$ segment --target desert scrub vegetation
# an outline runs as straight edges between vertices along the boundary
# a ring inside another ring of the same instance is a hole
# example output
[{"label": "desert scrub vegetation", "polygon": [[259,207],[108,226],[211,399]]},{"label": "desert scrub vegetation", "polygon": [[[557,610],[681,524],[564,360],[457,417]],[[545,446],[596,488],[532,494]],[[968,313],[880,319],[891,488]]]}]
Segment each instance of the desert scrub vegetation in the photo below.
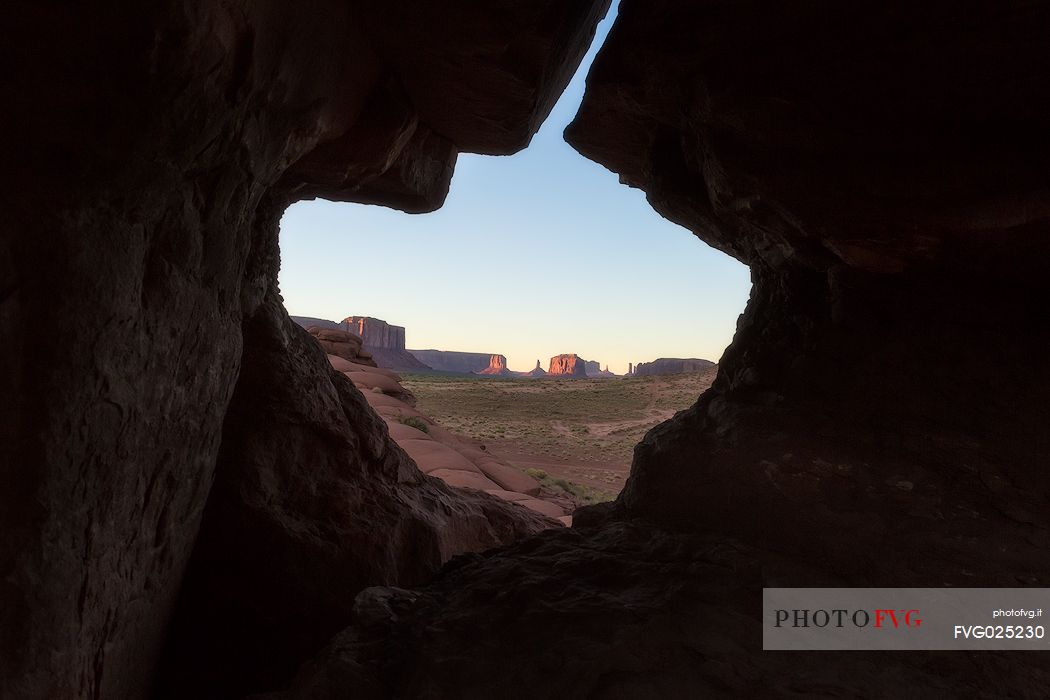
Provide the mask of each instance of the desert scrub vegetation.
[{"label": "desert scrub vegetation", "polygon": [[553,416],[563,419],[580,419],[584,423],[622,419],[643,419],[652,410],[681,410],[691,405],[710,384],[714,373],[607,379],[558,380],[404,374],[402,384],[416,395],[420,409],[432,416],[480,417],[493,424],[506,425],[517,421],[545,420]]},{"label": "desert scrub vegetation", "polygon": [[421,418],[414,416],[405,417],[399,418],[399,422],[405,425],[416,429],[428,434],[429,428],[426,422]]},{"label": "desert scrub vegetation", "polygon": [[528,468],[523,471],[533,478],[543,486],[553,491],[562,493],[571,497],[579,504],[588,505],[612,500],[613,496],[607,492],[584,485],[574,483],[562,478],[555,478],[548,474],[544,469]]},{"label": "desert scrub vegetation", "polygon": [[[603,467],[614,466],[625,475],[630,465],[634,447],[649,429],[693,404],[714,378],[714,372],[663,376],[599,379],[540,379],[403,373],[402,385],[417,397],[416,408],[447,429],[471,439],[489,442],[498,450],[502,446],[513,451]],[[619,486],[601,478],[616,491]]]}]

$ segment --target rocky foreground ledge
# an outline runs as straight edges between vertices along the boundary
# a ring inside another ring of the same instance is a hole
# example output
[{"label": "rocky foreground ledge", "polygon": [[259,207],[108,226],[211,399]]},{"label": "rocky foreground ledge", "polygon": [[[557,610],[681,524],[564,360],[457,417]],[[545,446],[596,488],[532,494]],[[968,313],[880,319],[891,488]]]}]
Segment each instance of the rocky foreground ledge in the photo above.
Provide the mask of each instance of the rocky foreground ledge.
[{"label": "rocky foreground ledge", "polygon": [[310,328],[310,332],[326,350],[342,354],[327,354],[329,362],[335,370],[344,374],[362,393],[365,399],[384,421],[390,438],[407,454],[423,473],[440,479],[450,486],[484,492],[501,499],[555,519],[562,525],[572,525],[571,513],[563,505],[540,497],[541,485],[533,478],[486,450],[485,446],[452,433],[415,408],[416,401],[412,393],[402,386],[400,375],[391,370],[358,363],[360,342],[355,345],[353,334],[337,330]]},{"label": "rocky foreground ledge", "polygon": [[336,636],[322,654],[302,668],[288,691],[257,696],[256,700],[299,700],[343,697],[350,691],[355,699],[420,698],[480,700],[496,697],[547,700],[566,698],[755,698],[788,699],[823,697],[874,698],[1041,698],[1050,684],[1050,662],[1031,653],[1024,660],[1006,653],[822,652],[761,652],[761,586],[791,584],[849,586],[859,581],[829,572],[823,562],[804,562],[716,535],[673,534],[641,521],[549,532],[497,551],[454,559],[425,589],[369,588],[356,597],[353,626]]}]

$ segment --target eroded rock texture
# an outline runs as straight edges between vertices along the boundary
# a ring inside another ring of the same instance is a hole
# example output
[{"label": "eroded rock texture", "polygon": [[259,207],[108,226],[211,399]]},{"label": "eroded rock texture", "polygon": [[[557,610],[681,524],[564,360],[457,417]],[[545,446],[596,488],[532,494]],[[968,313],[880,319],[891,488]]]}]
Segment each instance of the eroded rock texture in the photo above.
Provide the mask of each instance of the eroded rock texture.
[{"label": "eroded rock texture", "polygon": [[342,321],[354,333],[358,334],[363,340],[366,350],[373,356],[380,367],[403,370],[430,369],[405,349],[405,327],[390,324],[385,321],[369,317],[349,316]]},{"label": "eroded rock texture", "polygon": [[308,333],[313,337],[327,354],[342,358],[350,362],[372,366],[377,366],[371,354],[364,350],[362,340],[358,335],[344,330],[329,328],[314,325],[307,328]]},{"label": "eroded rock texture", "polygon": [[[330,370],[321,350],[286,318],[277,293],[277,223],[290,200],[312,196],[380,203],[410,211],[431,211],[444,199],[457,152],[510,153],[526,145],[574,70],[608,2],[343,3],[339,2],[175,2],[23,7],[4,15],[5,55],[13,67],[4,108],[4,147],[12,186],[1,195],[7,221],[0,242],[0,532],[0,696],[138,698],[148,693],[180,586],[183,600],[159,690],[197,696],[268,684],[342,624],[357,588],[376,581],[419,582],[452,552],[508,540],[544,522],[492,498],[461,496],[414,470],[344,376]],[[206,644],[222,654],[223,679],[215,679]]]},{"label": "eroded rock texture", "polygon": [[[577,149],[620,173],[624,182],[644,189],[655,209],[751,266],[754,292],[712,389],[692,411],[649,435],[636,455],[634,474],[619,503],[624,510],[691,527],[710,528],[741,536],[807,541],[800,531],[833,526],[851,510],[868,511],[863,527],[987,531],[987,522],[1046,526],[1047,407],[1050,371],[1045,354],[1050,326],[1038,303],[1047,291],[1046,256],[1034,254],[1050,224],[1050,191],[1043,175],[1050,153],[1035,136],[1050,124],[1050,103],[1031,88],[1050,74],[1050,57],[1039,38],[1050,11],[1025,3],[981,3],[961,11],[947,3],[871,5],[865,12],[821,2],[776,12],[759,3],[625,3],[608,43],[591,71],[585,101],[566,136]],[[763,504],[764,517],[740,517],[735,508],[743,497]]]},{"label": "eroded rock texture", "polygon": [[552,532],[455,564],[415,592],[364,585],[416,586],[452,553],[510,540],[545,522],[491,498],[458,495],[415,470],[350,383],[285,315],[276,290],[276,224],[288,201],[314,195],[425,212],[441,205],[458,151],[509,153],[525,145],[571,74],[605,2],[482,2],[119,3],[111,7],[30,6],[4,15],[13,69],[5,110],[5,152],[18,187],[1,190],[9,225],[0,238],[0,596],[0,696],[9,697],[194,697],[273,689],[347,621],[355,622],[297,676],[288,694],[313,697],[497,697],[896,696],[903,686],[921,697],[1046,697],[1048,661],[1029,655],[777,655],[758,652],[757,599],[762,585],[1049,585],[1046,486],[1050,324],[1046,314],[1048,198],[1046,7],[1024,1],[849,4],[628,0],[590,75],[584,106],[567,135],[575,147],[644,191],[658,211],[752,266],[755,290],[713,388],[691,409],[652,431],[638,448],[631,479],[616,505],[576,515],[580,530]]},{"label": "eroded rock texture", "polygon": [[337,637],[319,658],[304,666],[289,691],[267,695],[265,700],[296,700],[344,697],[349,688],[360,699],[410,698],[481,700],[489,698],[587,699],[804,698],[831,697],[862,698],[1042,698],[1050,681],[1050,664],[1039,658],[1023,664],[1002,653],[924,655],[911,652],[761,652],[761,586],[806,579],[813,585],[851,585],[853,581],[829,573],[820,562],[802,562],[710,535],[669,534],[647,522],[614,522],[600,529],[551,531],[500,551],[453,560],[435,583],[421,591],[386,588],[367,588],[355,602],[355,624]]},{"label": "eroded rock texture", "polygon": [[376,348],[399,350],[405,350],[405,327],[393,325],[381,320],[370,317],[354,316],[349,316],[342,321],[347,324],[349,328],[361,338],[365,345]]},{"label": "eroded rock texture", "polygon": [[[551,533],[447,569],[422,592],[370,589],[359,597],[355,623],[300,674],[288,697],[323,697],[334,688],[365,688],[364,697],[650,698],[741,697],[1044,697],[1050,690],[1050,663],[1019,654],[777,654],[760,652],[759,603],[762,586],[1050,586],[1047,486],[1050,319],[1040,306],[1048,295],[1050,200],[1045,174],[1050,156],[1039,135],[1050,125],[1050,101],[1038,87],[1050,76],[1050,57],[1042,38],[1050,18],[1047,7],[1026,2],[809,4],[623,0],[615,26],[590,72],[583,107],[565,135],[572,145],[644,191],[656,210],[751,266],[755,288],[713,387],[691,408],[650,432],[636,450],[631,479],[614,505],[576,513],[576,531]],[[507,579],[523,589],[495,591]]]},{"label": "eroded rock texture", "polygon": [[227,412],[216,478],[174,620],[164,667],[155,691],[164,697],[228,697],[277,685],[346,623],[355,591],[378,580],[420,585],[451,555],[487,549],[551,526],[520,509],[511,510],[480,494],[453,490],[425,476],[388,438],[387,428],[348,379],[329,368],[320,347],[285,316],[281,304],[273,298],[244,327],[245,344],[238,385]]},{"label": "eroded rock texture", "polygon": [[539,377],[546,376],[547,372],[541,367],[541,363],[539,359],[537,359],[535,367],[524,375],[534,377]]},{"label": "eroded rock texture", "polygon": [[478,374],[487,375],[495,375],[502,376],[512,374],[507,365],[507,361],[505,355],[499,355],[491,355],[487,366],[478,372]]},{"label": "eroded rock texture", "polygon": [[562,354],[550,358],[548,376],[579,377],[586,377],[586,361],[574,354]]},{"label": "eroded rock texture", "polygon": [[498,358],[502,358],[502,365],[506,366],[505,356],[497,354],[426,349],[427,350],[408,350],[413,356],[430,368],[441,371],[463,373],[481,373],[488,368],[497,366]]},{"label": "eroded rock texture", "polygon": [[708,360],[695,358],[659,358],[650,362],[640,363],[630,372],[638,376],[645,376],[702,372],[715,368],[716,364]]}]

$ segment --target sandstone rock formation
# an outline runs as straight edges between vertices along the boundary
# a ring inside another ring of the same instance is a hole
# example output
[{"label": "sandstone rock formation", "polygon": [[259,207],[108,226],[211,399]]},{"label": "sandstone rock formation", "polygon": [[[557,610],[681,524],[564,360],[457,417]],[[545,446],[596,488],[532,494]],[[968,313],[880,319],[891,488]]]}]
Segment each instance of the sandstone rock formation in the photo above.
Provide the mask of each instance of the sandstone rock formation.
[{"label": "sandstone rock formation", "polygon": [[[876,652],[761,652],[761,591],[766,567],[816,582],[834,582],[807,562],[790,562],[782,555],[703,534],[671,534],[638,522],[613,522],[603,528],[550,531],[514,546],[453,562],[435,583],[419,591],[388,588],[367,588],[355,601],[355,624],[337,636],[320,657],[303,667],[289,691],[272,696],[274,700],[337,697],[347,688],[368,689],[356,696],[368,699],[396,697],[480,700],[487,698],[777,698],[817,698],[835,693],[848,698],[893,698],[907,696],[906,688],[922,688],[925,697],[999,699],[1004,686],[1022,691],[1016,696],[1036,699],[1050,680],[1046,661],[1019,662],[1002,653],[940,654]],[[1011,664],[1016,677],[1003,677],[1002,664]]]},{"label": "sandstone rock formation", "polygon": [[328,358],[333,367],[344,374],[357,388],[363,392],[381,393],[394,398],[410,406],[416,406],[416,397],[400,383],[400,376],[389,370],[382,368],[373,368],[365,365],[343,362],[341,358],[329,354]]},{"label": "sandstone rock formation", "polygon": [[[638,449],[631,479],[619,500],[622,512],[799,550],[817,532],[842,531],[845,516],[832,504],[849,502],[858,519],[872,527],[875,521],[917,530],[907,547],[962,535],[979,519],[992,531],[1017,539],[1021,530],[1044,519],[1015,515],[1034,508],[1027,495],[1044,493],[1049,474],[1033,460],[1047,451],[1037,425],[1048,414],[1040,397],[1050,388],[1045,360],[1013,363],[989,372],[988,358],[1011,356],[1047,335],[1049,322],[1032,308],[1043,277],[1033,267],[1030,236],[1050,225],[1050,197],[1028,160],[1036,130],[1050,122],[1050,107],[1032,111],[1024,78],[1050,74],[1050,57],[1031,33],[1050,13],[1021,3],[982,3],[964,22],[942,25],[947,5],[890,3],[858,14],[818,2],[803,11],[770,12],[745,2],[704,20],[704,10],[677,2],[623,3],[617,29],[589,74],[588,93],[567,138],[579,151],[619,173],[623,181],[644,189],[656,210],[750,265],[754,291],[711,391],[693,408],[653,431]],[[939,566],[928,559],[922,573],[943,584],[939,568],[989,571],[989,561],[970,561],[991,539],[946,556]],[[744,495],[764,516],[740,518],[733,506]],[[846,560],[845,542],[830,566],[856,567]],[[851,529],[851,548],[874,534]],[[1014,405],[1008,420],[990,406]],[[903,21],[915,32],[892,40]],[[905,496],[895,484],[923,483]],[[1033,158],[1044,166],[1050,155],[1044,148]],[[994,497],[979,484],[1003,485]],[[883,551],[883,539],[871,540],[873,551]]]},{"label": "sandstone rock formation", "polygon": [[408,350],[411,354],[419,360],[435,370],[468,374],[479,373],[488,368],[493,357],[504,357],[488,353],[481,353],[437,350],[428,349],[426,350]]},{"label": "sandstone rock formation", "polygon": [[377,318],[358,316],[349,316],[341,322],[348,330],[362,339],[364,349],[375,361],[377,366],[397,370],[425,370],[430,368],[405,350],[405,327],[395,326]]},{"label": "sandstone rock formation", "polygon": [[508,376],[513,374],[507,366],[506,356],[500,355],[491,355],[487,367],[479,371],[478,374],[487,375]]},{"label": "sandstone rock formation", "polygon": [[660,358],[651,362],[639,363],[634,369],[634,374],[638,376],[646,376],[691,373],[707,371],[716,367],[716,363],[703,359]]},{"label": "sandstone rock formation", "polygon": [[373,355],[364,349],[361,338],[354,334],[344,330],[329,329],[311,325],[306,331],[314,337],[328,355],[339,357],[351,362],[372,366],[376,366]]},{"label": "sandstone rock formation", "polygon": [[[491,547],[552,525],[517,508],[503,507],[480,494],[455,491],[422,475],[410,459],[389,441],[383,421],[369,406],[382,397],[412,409],[396,398],[355,388],[352,370],[343,375],[331,366],[345,367],[343,358],[325,356],[312,338],[286,319],[281,303],[272,297],[260,308],[260,316],[246,326],[241,378],[228,409],[215,479],[179,597],[154,693],[162,697],[227,697],[275,686],[349,618],[351,605],[345,592],[383,578],[389,583],[422,582],[452,555]],[[372,368],[359,365],[369,375],[382,376]]]},{"label": "sandstone rock formation", "polygon": [[552,357],[549,365],[548,376],[555,377],[562,377],[581,378],[586,377],[585,362],[575,354],[563,354]]},{"label": "sandstone rock formation", "polygon": [[350,331],[349,325],[344,322],[337,322],[326,319],[313,317],[297,316],[293,315],[289,317],[296,323],[304,328],[308,329],[315,326],[320,328],[338,330]]},{"label": "sandstone rock formation", "polygon": [[[511,154],[528,143],[576,68],[607,2],[600,0],[502,0],[453,6],[431,3],[248,3],[162,1],[113,7],[29,5],[3,18],[6,49],[19,60],[8,81],[4,125],[8,186],[0,197],[7,221],[0,238],[0,532],[0,697],[141,698],[149,693],[177,596],[184,600],[168,661],[188,698],[269,687],[349,619],[352,595],[365,584],[421,582],[454,552],[507,542],[541,523],[525,510],[424,477],[387,438],[384,427],[347,378],[331,369],[314,341],[290,321],[279,300],[277,227],[288,202],[310,197],[376,202],[420,213],[442,204],[458,151]],[[191,650],[213,637],[222,659]]]},{"label": "sandstone rock formation", "polygon": [[470,3],[202,3],[126,3],[113,12],[87,4],[27,4],[4,17],[8,50],[24,59],[9,76],[5,154],[11,185],[0,190],[7,222],[0,239],[0,504],[0,697],[235,697],[261,689],[298,697],[412,698],[899,697],[1045,698],[1050,662],[1043,654],[761,653],[758,612],[762,586],[1047,586],[1050,393],[1047,150],[1048,7],[1030,2],[765,3],[622,0],[619,16],[591,71],[569,142],[644,192],[659,212],[752,267],[753,293],[713,386],[694,406],[650,432],[636,450],[631,478],[615,506],[577,515],[578,529],[558,529],[438,567],[452,554],[506,543],[549,523],[526,509],[421,475],[375,413],[414,410],[381,393],[362,394],[286,316],[277,289],[277,222],[289,201],[316,196],[427,211],[442,203],[459,150],[509,154],[526,144],[568,80],[606,3],[576,0]]},{"label": "sandstone rock formation", "polygon": [[[309,330],[313,328],[341,331],[345,331],[359,340],[362,348],[356,352],[368,363],[390,369],[409,371],[431,369],[404,350],[405,329],[375,318],[352,316],[338,322],[311,317],[291,316],[292,320]],[[356,358],[341,354],[336,347],[326,346],[326,352],[353,360]]]},{"label": "sandstone rock formation", "polygon": [[[447,431],[427,416],[414,409],[414,405],[399,397],[399,393],[411,393],[399,385],[395,390],[365,393],[365,398],[383,417],[391,437],[413,460],[424,473],[437,477],[451,486],[484,491],[500,499],[560,521],[564,525],[571,525],[571,515],[558,505],[542,498],[540,484],[530,476],[504,462],[480,445]],[[355,369],[345,373],[352,380],[365,373]],[[340,369],[339,358],[330,357],[333,367]]]},{"label": "sandstone rock formation", "polygon": [[598,376],[601,372],[601,367],[600,362],[596,361],[584,360],[585,373],[589,376]]},{"label": "sandstone rock formation", "polygon": [[484,491],[492,496],[558,521],[562,526],[572,525],[572,516],[565,508],[548,495],[544,495],[542,487],[535,479],[498,458],[481,445],[449,432],[390,392],[374,393],[365,393],[365,398],[386,421],[390,435],[424,473],[439,478],[450,486]]},{"label": "sandstone rock formation", "polygon": [[[397,394],[412,394],[400,385],[397,377],[387,377],[398,386],[390,391],[364,393],[365,399],[384,417],[390,435],[413,459],[423,472],[437,476],[454,486],[467,486],[488,491],[498,497],[530,508],[528,501],[534,500],[540,491],[540,485],[531,477],[503,462],[479,445],[451,433],[420,412]],[[460,477],[451,472],[464,471],[478,475],[478,481],[469,484],[455,483]],[[532,510],[549,511],[556,517],[567,515],[562,508],[552,512],[546,505]],[[355,368],[345,372],[351,380],[364,373]],[[329,357],[334,368],[339,369],[341,365],[336,358]],[[418,419],[413,422],[406,419]]]},{"label": "sandstone rock formation", "polygon": [[598,362],[587,361],[586,366],[587,378],[609,378],[619,376],[609,371],[607,364],[603,370]]},{"label": "sandstone rock formation", "polygon": [[405,350],[405,327],[392,325],[382,320],[370,317],[356,316],[349,316],[343,320],[350,330],[361,338],[365,345],[374,348],[397,350]]},{"label": "sandstone rock formation", "polygon": [[547,372],[541,367],[541,363],[539,359],[537,359],[535,368],[527,372],[523,373],[523,376],[536,377],[543,377],[547,375]]},{"label": "sandstone rock formation", "polygon": [[[623,0],[615,26],[592,68],[582,108],[565,134],[572,145],[641,189],[659,212],[751,266],[754,291],[712,388],[691,408],[650,432],[636,450],[631,478],[614,507],[576,514],[579,530],[549,534],[463,563],[418,592],[370,589],[359,598],[359,621],[298,677],[290,697],[323,695],[340,669],[335,687],[376,687],[375,697],[544,697],[622,697],[923,697],[1037,698],[1050,686],[1050,661],[1008,654],[761,653],[760,603],[762,586],[1048,586],[1047,548],[1050,369],[1046,354],[1050,323],[1038,300],[1046,297],[1050,198],[1044,179],[1050,151],[1033,147],[1050,121],[1050,103],[1034,99],[1034,87],[1050,76],[1050,58],[1041,39],[1050,9],[1021,2],[956,4],[891,2],[863,6]],[[507,578],[523,583],[512,600],[497,601],[495,592]],[[553,627],[561,636],[523,645],[534,631]],[[427,692],[453,678],[456,692]]]}]

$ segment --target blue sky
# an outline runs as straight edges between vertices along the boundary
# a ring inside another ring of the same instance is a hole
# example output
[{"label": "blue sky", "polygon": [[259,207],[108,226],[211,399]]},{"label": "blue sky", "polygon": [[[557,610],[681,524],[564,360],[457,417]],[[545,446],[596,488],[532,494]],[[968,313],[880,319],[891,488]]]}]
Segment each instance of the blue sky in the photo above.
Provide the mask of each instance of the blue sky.
[{"label": "blue sky", "polygon": [[552,354],[575,353],[622,374],[629,363],[664,357],[697,357],[717,360],[730,340],[751,288],[748,268],[655,214],[641,192],[620,184],[616,175],[577,154],[561,137],[582,99],[586,72],[615,15],[615,4],[576,76],[529,147],[512,157],[460,155],[445,207],[431,214],[411,215],[381,207],[315,200],[292,205],[283,216],[281,231],[282,266],[279,279],[288,312],[338,320],[350,315],[368,315],[405,327],[408,347],[505,354],[511,369],[529,370],[539,358],[545,369]]}]

